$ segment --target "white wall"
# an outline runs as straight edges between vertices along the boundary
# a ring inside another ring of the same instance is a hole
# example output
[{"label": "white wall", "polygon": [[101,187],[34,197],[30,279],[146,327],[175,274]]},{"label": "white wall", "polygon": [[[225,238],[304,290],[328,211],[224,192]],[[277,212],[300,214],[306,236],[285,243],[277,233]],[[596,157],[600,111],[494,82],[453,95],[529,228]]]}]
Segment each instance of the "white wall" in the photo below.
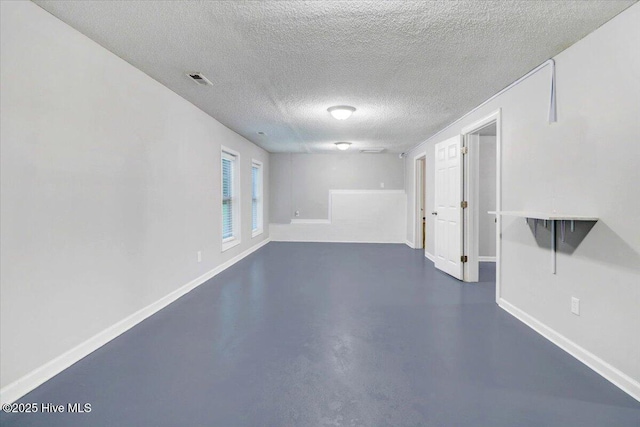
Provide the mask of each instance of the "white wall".
[{"label": "white wall", "polygon": [[300,214],[298,219],[328,219],[329,190],[381,190],[380,184],[384,182],[384,189],[404,190],[404,162],[395,154],[368,154],[348,153],[326,154],[270,154],[274,172],[271,178],[271,220],[275,223],[286,223],[295,218],[294,213],[297,209]]},{"label": "white wall", "polygon": [[270,218],[272,223],[283,223],[288,224],[293,216],[292,203],[292,195],[291,164],[292,154],[278,154],[270,153],[271,174],[269,179],[270,209]]},{"label": "white wall", "polygon": [[329,214],[327,220],[294,220],[289,224],[278,224],[274,223],[270,225],[271,239],[275,241],[349,242],[388,243],[404,243],[406,208],[406,196],[403,190],[331,190],[329,196]]},{"label": "white wall", "polygon": [[[404,243],[406,209],[406,198],[404,192],[404,163],[397,154],[364,154],[347,152],[332,154],[271,154],[272,175],[270,180],[271,210],[271,239],[279,241],[383,242],[390,243]],[[299,217],[294,215],[299,210]]]},{"label": "white wall", "polygon": [[[502,227],[502,305],[640,399],[640,227],[637,216],[640,211],[639,159],[640,111],[640,5],[636,4],[556,57],[558,123],[547,123],[550,73],[548,66],[410,152],[407,160],[422,152],[427,151],[428,213],[433,207],[433,144],[460,133],[462,129],[497,110],[502,109],[502,210],[563,211],[576,214],[597,215],[600,219],[576,247],[560,243],[556,275],[550,274],[550,253],[548,248],[539,246],[523,219],[504,217]],[[413,214],[413,163],[406,161],[408,212]],[[581,298],[581,313],[579,317],[570,313],[570,296]],[[433,254],[433,235],[428,232],[427,249]],[[433,218],[427,214],[429,229],[433,230]],[[407,228],[407,237],[413,233]]]},{"label": "white wall", "polygon": [[496,251],[496,228],[495,215],[486,212],[496,210],[496,136],[479,136],[479,168],[478,173],[479,179],[478,183],[479,197],[479,257],[490,258],[495,257]]},{"label": "white wall", "polygon": [[[250,202],[251,158],[264,162],[266,179],[269,175],[269,154],[233,132],[185,100],[30,2],[1,2],[1,302],[0,310],[1,386],[12,383],[144,307],[154,303],[189,282],[241,254],[268,237],[268,228],[260,237],[251,238]],[[242,244],[221,254],[220,144],[241,152],[242,218]],[[269,224],[269,206],[266,202],[264,224]],[[196,251],[202,250],[203,263],[197,263]]]}]

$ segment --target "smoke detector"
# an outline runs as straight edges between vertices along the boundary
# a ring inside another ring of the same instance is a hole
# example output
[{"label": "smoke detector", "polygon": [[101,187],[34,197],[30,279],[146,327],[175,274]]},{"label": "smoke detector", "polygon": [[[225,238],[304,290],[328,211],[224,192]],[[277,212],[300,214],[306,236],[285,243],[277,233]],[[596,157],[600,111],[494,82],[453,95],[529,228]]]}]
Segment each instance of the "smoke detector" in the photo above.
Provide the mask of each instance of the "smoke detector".
[{"label": "smoke detector", "polygon": [[212,86],[212,82],[205,77],[202,73],[198,72],[189,72],[188,71],[187,76],[193,80],[196,84],[204,86]]}]

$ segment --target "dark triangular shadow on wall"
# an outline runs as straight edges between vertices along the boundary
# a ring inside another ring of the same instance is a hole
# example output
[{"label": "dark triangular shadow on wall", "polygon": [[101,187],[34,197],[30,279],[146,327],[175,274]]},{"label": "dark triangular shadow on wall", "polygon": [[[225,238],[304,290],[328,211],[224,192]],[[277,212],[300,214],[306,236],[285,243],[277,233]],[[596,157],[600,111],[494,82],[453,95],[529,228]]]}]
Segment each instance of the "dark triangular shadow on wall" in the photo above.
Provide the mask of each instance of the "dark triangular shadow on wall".
[{"label": "dark triangular shadow on wall", "polygon": [[[601,263],[614,265],[640,272],[640,254],[601,220],[597,221],[575,221],[575,230],[571,232],[570,221],[565,221],[564,242],[562,238],[561,220],[556,222],[556,234],[557,238],[556,245],[557,252],[572,255],[592,231],[593,237],[598,239],[598,245],[585,245],[581,251],[580,256],[589,258]],[[551,250],[551,222],[547,221],[546,228],[543,221],[539,220],[536,228],[533,219],[529,219],[528,224],[530,231],[534,234],[537,245],[542,248]]]},{"label": "dark triangular shadow on wall", "polygon": [[[574,231],[571,231],[570,221],[565,221],[564,230],[564,241],[562,241],[562,221],[556,221],[556,250],[561,253],[572,254],[578,247],[598,221],[575,221]],[[546,221],[546,227],[544,220],[528,219],[528,225],[535,238],[537,245],[542,248],[551,249],[551,221]],[[534,224],[537,220],[537,226]]]},{"label": "dark triangular shadow on wall", "polygon": [[[572,254],[580,245],[592,228],[596,225],[597,221],[575,221],[574,231],[571,231],[570,221],[565,221],[564,234],[562,230],[562,222],[558,220],[556,225],[557,245],[557,251],[563,253]],[[563,233],[564,235],[564,242],[563,239]]]}]

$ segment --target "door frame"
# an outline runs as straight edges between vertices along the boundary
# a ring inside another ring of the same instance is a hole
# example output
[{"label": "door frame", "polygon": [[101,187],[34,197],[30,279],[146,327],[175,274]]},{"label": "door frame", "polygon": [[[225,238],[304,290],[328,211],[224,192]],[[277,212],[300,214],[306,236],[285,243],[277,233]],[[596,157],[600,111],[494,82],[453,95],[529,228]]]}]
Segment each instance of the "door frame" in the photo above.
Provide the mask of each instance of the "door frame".
[{"label": "door frame", "polygon": [[[413,157],[413,167],[414,197],[413,224],[413,241],[415,249],[423,249],[426,251],[426,243],[424,248],[422,242],[421,230],[422,228],[422,220],[420,216],[420,205],[419,200],[420,196],[419,192],[421,187],[424,194],[423,196],[425,201],[425,212],[422,213],[426,216],[426,151],[420,153]],[[422,186],[418,185],[419,181],[418,165],[420,160],[424,160],[424,169],[422,177]]]},{"label": "door frame", "polygon": [[[478,221],[479,209],[476,191],[469,191],[475,188],[471,179],[478,175],[479,161],[478,153],[464,156],[463,175],[464,194],[468,203],[469,208],[465,210],[463,218],[463,248],[468,258],[468,262],[464,264],[464,281],[477,281],[479,232],[478,227]],[[502,208],[502,164],[501,159],[502,141],[501,110],[500,108],[487,116],[465,127],[461,131],[464,146],[471,152],[474,135],[483,128],[495,122],[496,126],[496,211],[500,212]],[[496,212],[496,302],[499,303],[501,292],[501,256],[502,252],[501,237],[501,215]]]}]

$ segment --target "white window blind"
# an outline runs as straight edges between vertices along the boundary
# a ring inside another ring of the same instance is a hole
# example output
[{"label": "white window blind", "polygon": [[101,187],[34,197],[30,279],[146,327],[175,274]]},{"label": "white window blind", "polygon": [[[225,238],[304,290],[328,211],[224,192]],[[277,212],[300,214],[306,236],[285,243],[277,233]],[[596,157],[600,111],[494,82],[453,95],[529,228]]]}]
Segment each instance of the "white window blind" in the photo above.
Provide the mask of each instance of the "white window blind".
[{"label": "white window blind", "polygon": [[237,195],[235,193],[235,178],[236,156],[223,151],[222,156],[222,234],[223,242],[234,238],[237,225],[235,219],[237,216],[235,211],[237,207],[236,202]]}]

